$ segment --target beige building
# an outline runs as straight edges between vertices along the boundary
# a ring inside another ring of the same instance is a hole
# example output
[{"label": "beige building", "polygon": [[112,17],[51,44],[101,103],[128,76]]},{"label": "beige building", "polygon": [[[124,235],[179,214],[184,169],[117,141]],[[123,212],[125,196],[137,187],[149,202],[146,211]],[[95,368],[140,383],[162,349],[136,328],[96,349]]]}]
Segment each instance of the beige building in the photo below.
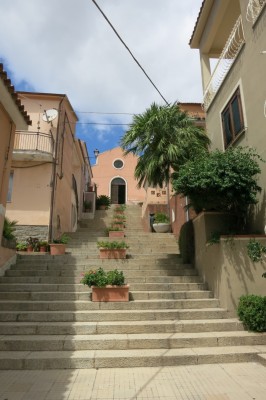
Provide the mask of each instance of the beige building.
[{"label": "beige building", "polygon": [[[256,149],[262,158],[266,159],[266,86],[265,78],[266,68],[266,0],[204,0],[190,42],[191,49],[199,49],[201,66],[204,97],[203,103],[206,114],[206,125],[208,134],[212,142],[212,148],[225,149],[231,146],[248,146]],[[261,164],[262,172],[259,182],[263,189],[257,206],[254,211],[253,229],[262,233],[266,224],[266,204],[265,200],[266,176],[266,164]]]},{"label": "beige building", "polygon": [[83,198],[86,187],[90,185],[92,176],[87,149],[85,143],[76,138],[75,131],[76,123],[78,119],[66,95],[58,94],[19,92],[18,95],[22,103],[28,111],[32,121],[32,126],[30,130],[22,129],[16,129],[9,188],[7,210],[7,214],[10,219],[18,221],[17,238],[24,238],[30,236],[36,236],[43,239],[54,238],[65,232],[76,231],[77,223],[83,211]]},{"label": "beige building", "polygon": [[0,150],[0,268],[9,262],[10,259],[14,256],[15,252],[2,246],[2,234],[4,222],[4,218],[6,213],[6,204],[8,193],[8,188],[11,165],[13,147],[16,129],[23,130],[27,130],[29,124],[31,123],[30,118],[22,105],[12,84],[3,68],[3,64],[0,64],[0,139],[1,143]]}]

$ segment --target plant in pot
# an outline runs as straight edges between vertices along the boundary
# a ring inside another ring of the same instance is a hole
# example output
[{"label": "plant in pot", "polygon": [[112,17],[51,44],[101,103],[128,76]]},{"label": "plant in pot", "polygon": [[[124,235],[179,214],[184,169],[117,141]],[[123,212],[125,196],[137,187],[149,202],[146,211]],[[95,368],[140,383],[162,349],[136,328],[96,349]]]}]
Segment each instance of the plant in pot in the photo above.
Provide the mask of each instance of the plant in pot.
[{"label": "plant in pot", "polygon": [[156,233],[165,233],[170,231],[170,228],[171,226],[169,218],[165,213],[160,212],[155,214],[154,219],[153,227]]},{"label": "plant in pot", "polygon": [[48,248],[48,242],[46,241],[41,241],[39,242],[40,252],[44,253],[47,252]]},{"label": "plant in pot", "polygon": [[109,237],[109,238],[120,237],[124,237],[125,235],[124,236],[124,231],[122,226],[118,227],[111,226],[106,229],[106,232]]},{"label": "plant in pot", "polygon": [[39,252],[40,248],[39,244],[39,240],[38,238],[28,237],[26,240],[27,248],[27,252]]},{"label": "plant in pot", "polygon": [[98,195],[96,201],[96,208],[99,210],[106,210],[110,207],[111,203],[111,198],[106,195]]},{"label": "plant in pot", "polygon": [[125,209],[126,211],[126,205],[124,204],[120,204],[122,205],[117,205],[114,210],[115,213],[120,214],[124,214]]},{"label": "plant in pot", "polygon": [[25,242],[18,242],[16,245],[16,250],[19,251],[26,251],[28,246],[27,247],[27,243]]},{"label": "plant in pot", "polygon": [[86,201],[86,199],[83,203],[84,212],[90,212],[92,209],[92,201]]},{"label": "plant in pot", "polygon": [[115,270],[105,271],[101,268],[95,270],[91,270],[84,273],[81,282],[85,285],[92,288],[92,301],[102,301],[106,302],[111,301],[115,302],[122,301],[129,301],[129,285],[125,284],[125,278],[123,272],[116,269]]},{"label": "plant in pot", "polygon": [[112,223],[112,227],[115,228],[120,228],[118,229],[123,230],[125,226],[125,224],[123,220],[113,220]]},{"label": "plant in pot", "polygon": [[98,241],[97,244],[98,249],[99,247],[100,254],[100,258],[103,259],[125,259],[126,257],[126,250],[130,247],[123,241]]},{"label": "plant in pot", "polygon": [[68,242],[70,238],[65,234],[62,235],[56,239],[53,240],[52,243],[49,244],[50,248],[50,251],[51,255],[60,255],[65,254],[66,245]]}]

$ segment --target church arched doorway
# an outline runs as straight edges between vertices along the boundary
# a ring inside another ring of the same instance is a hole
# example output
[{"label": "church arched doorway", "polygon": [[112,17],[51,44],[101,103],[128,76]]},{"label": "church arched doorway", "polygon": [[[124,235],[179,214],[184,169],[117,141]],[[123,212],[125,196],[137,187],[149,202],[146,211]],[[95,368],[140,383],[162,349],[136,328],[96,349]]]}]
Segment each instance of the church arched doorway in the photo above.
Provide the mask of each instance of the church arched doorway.
[{"label": "church arched doorway", "polygon": [[114,178],[111,182],[111,203],[114,204],[125,204],[126,202],[126,183],[124,179],[122,178]]}]

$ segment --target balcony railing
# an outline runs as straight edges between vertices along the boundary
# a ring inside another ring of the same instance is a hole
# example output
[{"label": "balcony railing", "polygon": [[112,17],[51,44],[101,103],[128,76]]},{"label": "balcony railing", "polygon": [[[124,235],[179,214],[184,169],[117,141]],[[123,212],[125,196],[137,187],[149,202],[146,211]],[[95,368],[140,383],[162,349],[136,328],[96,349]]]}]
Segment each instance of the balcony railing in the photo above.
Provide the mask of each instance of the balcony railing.
[{"label": "balcony railing", "polygon": [[255,23],[255,22],[259,15],[262,9],[266,3],[266,0],[249,0],[249,4],[248,2],[246,17],[249,22]]},{"label": "balcony railing", "polygon": [[220,87],[238,54],[242,46],[245,42],[241,15],[237,20],[234,26],[223,50],[219,58],[210,80],[205,91],[204,96],[204,103],[203,105],[206,112],[211,103],[215,95]]},{"label": "balcony railing", "polygon": [[14,148],[13,150],[16,152],[38,152],[52,154],[54,153],[54,139],[51,133],[45,133],[29,131],[16,131],[15,135]]}]

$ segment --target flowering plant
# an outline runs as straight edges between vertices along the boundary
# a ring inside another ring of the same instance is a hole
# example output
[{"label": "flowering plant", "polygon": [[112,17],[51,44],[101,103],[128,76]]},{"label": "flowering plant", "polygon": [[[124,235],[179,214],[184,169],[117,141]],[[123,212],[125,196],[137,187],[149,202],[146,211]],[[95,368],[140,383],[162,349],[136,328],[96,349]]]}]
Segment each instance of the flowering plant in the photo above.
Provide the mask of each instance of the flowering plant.
[{"label": "flowering plant", "polygon": [[122,271],[118,271],[117,269],[108,271],[104,271],[101,267],[99,269],[95,270],[89,270],[88,272],[84,273],[82,278],[80,282],[89,287],[94,286],[99,287],[103,287],[107,285],[112,285],[121,286],[125,284],[125,278]]}]

